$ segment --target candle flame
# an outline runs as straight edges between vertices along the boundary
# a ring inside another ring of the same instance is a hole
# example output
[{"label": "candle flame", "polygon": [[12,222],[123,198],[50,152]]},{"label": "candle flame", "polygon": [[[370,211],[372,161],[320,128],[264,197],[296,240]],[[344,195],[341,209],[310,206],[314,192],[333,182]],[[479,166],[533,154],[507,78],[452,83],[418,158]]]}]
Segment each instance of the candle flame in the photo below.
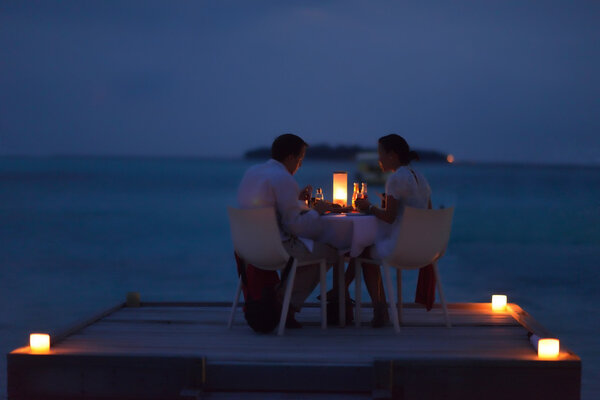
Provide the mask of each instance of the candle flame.
[{"label": "candle flame", "polygon": [[346,206],[347,202],[347,172],[334,172],[333,177],[333,202],[342,206]]}]

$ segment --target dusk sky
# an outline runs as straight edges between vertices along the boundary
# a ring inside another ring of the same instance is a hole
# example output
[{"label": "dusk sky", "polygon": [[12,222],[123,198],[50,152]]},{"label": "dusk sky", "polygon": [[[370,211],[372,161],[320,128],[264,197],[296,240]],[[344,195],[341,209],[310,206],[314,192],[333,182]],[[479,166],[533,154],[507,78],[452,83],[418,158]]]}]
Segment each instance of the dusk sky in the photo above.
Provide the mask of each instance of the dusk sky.
[{"label": "dusk sky", "polygon": [[297,133],[310,143],[375,145],[377,138],[388,133],[402,134],[413,147],[438,150],[454,154],[457,160],[514,162],[600,164],[600,1],[272,1],[0,1],[0,155],[136,155],[241,156],[246,149],[269,145],[276,135],[287,132]]}]

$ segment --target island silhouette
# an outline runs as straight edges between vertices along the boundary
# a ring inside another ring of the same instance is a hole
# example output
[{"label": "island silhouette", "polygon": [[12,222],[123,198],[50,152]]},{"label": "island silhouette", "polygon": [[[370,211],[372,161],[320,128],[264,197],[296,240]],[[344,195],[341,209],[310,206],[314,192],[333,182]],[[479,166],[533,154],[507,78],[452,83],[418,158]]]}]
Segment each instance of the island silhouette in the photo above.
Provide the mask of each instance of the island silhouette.
[{"label": "island silhouette", "polygon": [[[326,144],[316,144],[308,147],[305,158],[309,159],[336,160],[346,160],[353,161],[357,159],[357,155],[367,153],[377,153],[377,149],[364,147],[356,145],[345,145],[333,146]],[[441,152],[432,150],[416,149],[415,150],[419,156],[420,161],[431,162],[450,162],[451,155]],[[249,150],[244,153],[245,159],[269,159],[271,155],[270,147],[261,147]]]}]

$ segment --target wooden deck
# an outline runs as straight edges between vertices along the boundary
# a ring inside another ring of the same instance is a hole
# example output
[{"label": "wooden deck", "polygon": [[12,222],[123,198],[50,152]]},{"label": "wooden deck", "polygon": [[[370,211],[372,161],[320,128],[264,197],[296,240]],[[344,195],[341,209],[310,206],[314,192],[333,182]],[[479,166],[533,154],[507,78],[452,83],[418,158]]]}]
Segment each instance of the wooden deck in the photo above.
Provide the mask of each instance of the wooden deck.
[{"label": "wooden deck", "polygon": [[27,346],[7,354],[8,399],[59,399],[128,398],[132,399],[235,398],[337,398],[460,399],[552,398],[580,399],[581,360],[561,343],[561,355],[557,361],[540,361],[528,339],[528,330],[544,337],[550,335],[516,304],[510,304],[507,312],[492,312],[489,304],[465,303],[449,305],[452,328],[445,328],[442,311],[438,307],[429,312],[414,304],[406,304],[401,334],[394,334],[392,327],[373,329],[367,324],[372,315],[369,307],[363,310],[363,326],[331,327],[322,331],[319,326],[319,309],[309,304],[297,317],[305,326],[298,330],[287,330],[285,336],[255,334],[246,324],[239,310],[233,330],[225,329],[230,305],[223,303],[142,303],[141,307],[117,306],[61,334],[53,336],[51,354],[31,355]]}]

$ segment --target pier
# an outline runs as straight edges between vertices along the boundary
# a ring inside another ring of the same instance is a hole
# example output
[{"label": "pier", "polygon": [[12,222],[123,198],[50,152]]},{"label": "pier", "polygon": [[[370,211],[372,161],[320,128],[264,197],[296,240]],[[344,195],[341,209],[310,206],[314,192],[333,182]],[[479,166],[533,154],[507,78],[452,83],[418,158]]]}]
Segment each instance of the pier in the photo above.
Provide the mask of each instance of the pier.
[{"label": "pier", "polygon": [[401,334],[395,334],[391,326],[378,329],[370,328],[371,308],[364,307],[361,326],[320,328],[318,304],[308,304],[297,317],[304,325],[303,329],[287,330],[284,336],[254,333],[246,324],[240,307],[232,330],[226,328],[230,303],[189,303],[143,302],[132,307],[125,303],[117,305],[63,332],[51,334],[52,346],[47,354],[32,354],[28,346],[16,349],[7,355],[8,399],[153,399],[292,398],[461,399],[580,398],[581,360],[562,342],[560,356],[554,360],[540,360],[529,340],[528,331],[543,337],[552,335],[516,304],[509,304],[505,311],[492,311],[490,303],[457,303],[448,305],[453,328],[445,327],[442,309],[435,307],[429,312],[417,304],[404,304]]}]

